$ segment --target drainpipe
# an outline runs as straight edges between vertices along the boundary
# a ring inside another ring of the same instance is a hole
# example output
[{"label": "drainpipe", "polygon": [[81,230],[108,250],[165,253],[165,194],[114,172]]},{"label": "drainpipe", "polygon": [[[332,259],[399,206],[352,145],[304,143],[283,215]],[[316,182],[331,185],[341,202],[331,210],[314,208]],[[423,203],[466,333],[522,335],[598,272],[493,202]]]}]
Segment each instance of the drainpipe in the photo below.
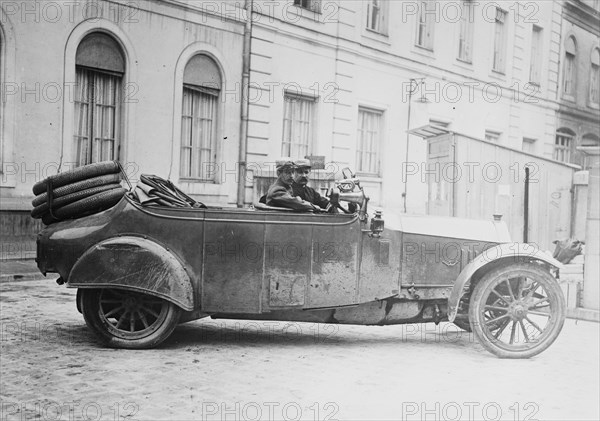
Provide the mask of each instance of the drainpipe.
[{"label": "drainpipe", "polygon": [[247,148],[248,144],[247,140],[248,128],[249,100],[250,62],[251,49],[252,21],[253,0],[245,0],[246,22],[245,21],[243,44],[243,60],[241,95],[242,93],[241,109],[240,142],[238,161],[239,170],[238,174],[237,197],[237,206],[240,208],[244,206],[245,201],[247,158]]},{"label": "drainpipe", "polygon": [[[452,184],[452,193],[451,216],[456,218],[457,214],[457,194],[456,189],[457,181],[453,179]],[[457,144],[456,140],[456,136],[453,132],[451,136],[450,146],[452,149],[452,158],[453,168],[456,168]]]},{"label": "drainpipe", "polygon": [[[410,87],[408,101],[407,125],[406,138],[405,164],[405,169],[407,172],[409,148],[410,136],[408,131],[410,130],[411,108],[412,97],[413,91],[413,82],[416,79],[410,79]],[[407,211],[407,181],[408,177],[407,174],[403,174],[404,178],[404,191],[402,195],[403,201],[403,212],[406,213]]]},{"label": "drainpipe", "polygon": [[[410,78],[410,86],[408,102],[407,128],[406,135],[406,141],[405,164],[405,170],[407,169],[409,152],[410,136],[408,132],[410,130],[411,110],[412,97],[413,93],[419,89],[419,83],[423,82],[424,78]],[[407,211],[407,186],[408,178],[407,174],[403,174],[404,178],[404,192],[402,193],[403,201],[403,212],[406,213]],[[413,92],[413,81],[416,85]]]},{"label": "drainpipe", "polygon": [[529,195],[530,173],[530,169],[527,165],[525,168],[524,195],[524,217],[523,238],[523,242],[528,244],[529,220]]}]

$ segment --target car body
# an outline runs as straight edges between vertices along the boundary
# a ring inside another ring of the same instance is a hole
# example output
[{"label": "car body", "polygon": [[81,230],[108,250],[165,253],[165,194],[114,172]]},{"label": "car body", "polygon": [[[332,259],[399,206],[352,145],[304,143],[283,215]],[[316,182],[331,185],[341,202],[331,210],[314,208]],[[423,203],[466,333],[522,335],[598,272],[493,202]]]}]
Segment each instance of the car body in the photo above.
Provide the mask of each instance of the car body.
[{"label": "car body", "polygon": [[127,193],[115,207],[83,218],[64,221],[46,227],[38,236],[37,263],[42,273],[59,273],[59,282],[78,289],[77,305],[88,325],[111,347],[144,348],[155,346],[168,337],[178,323],[205,317],[379,325],[449,321],[474,332],[486,349],[501,357],[518,358],[534,356],[548,347],[559,333],[565,318],[565,303],[556,279],[561,263],[529,244],[511,243],[505,223],[499,220],[477,221],[447,218],[393,215],[384,223],[379,211],[372,217],[367,212],[368,199],[351,184],[340,192],[341,200],[360,204],[359,212],[347,214],[299,213],[257,208],[175,208],[163,206],[144,206]]}]

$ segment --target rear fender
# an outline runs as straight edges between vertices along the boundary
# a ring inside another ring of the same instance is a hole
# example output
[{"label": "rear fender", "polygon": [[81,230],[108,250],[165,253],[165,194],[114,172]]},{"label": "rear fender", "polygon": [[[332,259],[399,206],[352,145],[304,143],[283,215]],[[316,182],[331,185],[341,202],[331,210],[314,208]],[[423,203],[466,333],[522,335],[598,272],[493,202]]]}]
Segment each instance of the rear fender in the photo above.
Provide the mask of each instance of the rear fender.
[{"label": "rear fender", "polygon": [[182,263],[167,249],[153,241],[143,238],[131,236],[123,236],[102,241],[89,249],[77,260],[68,277],[67,283],[68,287],[85,288],[103,288],[114,287],[147,293],[162,298],[175,304],[185,310],[190,311],[194,309],[194,296],[192,282]]},{"label": "rear fender", "polygon": [[509,265],[514,262],[531,261],[537,261],[546,263],[554,267],[559,269],[563,267],[561,263],[535,246],[530,244],[522,243],[505,243],[485,250],[474,259],[461,271],[454,284],[450,296],[448,306],[448,318],[450,322],[454,321],[458,310],[458,306],[462,296],[466,293],[465,288],[475,273],[480,270],[487,272],[486,266],[491,269],[501,264]]}]

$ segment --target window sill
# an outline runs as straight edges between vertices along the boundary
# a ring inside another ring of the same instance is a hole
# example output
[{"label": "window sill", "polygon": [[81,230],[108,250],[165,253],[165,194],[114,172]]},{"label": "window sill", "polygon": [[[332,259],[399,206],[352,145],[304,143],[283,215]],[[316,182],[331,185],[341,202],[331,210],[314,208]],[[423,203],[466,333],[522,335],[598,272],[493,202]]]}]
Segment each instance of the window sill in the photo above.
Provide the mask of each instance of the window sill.
[{"label": "window sill", "polygon": [[365,29],[367,32],[368,33],[378,37],[382,37],[389,38],[389,35],[385,32],[387,31],[381,31],[366,27]]},{"label": "window sill", "polygon": [[295,16],[312,21],[316,23],[326,23],[331,22],[331,16],[326,16],[320,11],[315,11],[298,5],[294,5],[294,7],[288,9],[286,13],[287,13],[291,16]]},{"label": "window sill", "polygon": [[193,184],[191,183],[198,184],[198,183],[205,184],[218,184],[213,180],[207,180],[192,178],[179,178],[179,183],[188,183]]},{"label": "window sill", "polygon": [[600,108],[600,104],[598,103],[596,103],[588,102],[588,108],[590,108],[595,110],[599,110]]},{"label": "window sill", "polygon": [[308,8],[298,5],[294,5],[295,9],[298,10],[310,12],[310,13],[315,14],[321,15],[323,13],[319,10],[315,10],[310,8]]},{"label": "window sill", "polygon": [[434,50],[429,48],[420,46],[415,44],[412,49],[412,52],[421,56],[424,57],[431,59],[435,59],[436,58],[434,52]]},{"label": "window sill", "polygon": [[575,103],[576,101],[575,97],[568,94],[563,94],[561,97],[561,99],[569,102]]},{"label": "window sill", "polygon": [[392,44],[389,40],[389,36],[385,33],[376,31],[365,27],[362,35],[363,37],[364,38],[385,44],[385,45],[389,46]]},{"label": "window sill", "polygon": [[414,47],[419,48],[417,49],[423,50],[429,53],[433,54],[434,50],[433,47],[428,47],[417,44],[415,44]]},{"label": "window sill", "polygon": [[505,82],[507,77],[505,73],[497,70],[492,69],[490,75],[489,73],[490,78]]},{"label": "window sill", "polygon": [[375,183],[379,183],[383,182],[383,178],[380,175],[371,173],[366,173],[356,172],[356,176],[360,177],[361,181]]},{"label": "window sill", "polygon": [[453,65],[457,68],[471,72],[474,72],[474,67],[472,62],[468,62],[457,58]]}]

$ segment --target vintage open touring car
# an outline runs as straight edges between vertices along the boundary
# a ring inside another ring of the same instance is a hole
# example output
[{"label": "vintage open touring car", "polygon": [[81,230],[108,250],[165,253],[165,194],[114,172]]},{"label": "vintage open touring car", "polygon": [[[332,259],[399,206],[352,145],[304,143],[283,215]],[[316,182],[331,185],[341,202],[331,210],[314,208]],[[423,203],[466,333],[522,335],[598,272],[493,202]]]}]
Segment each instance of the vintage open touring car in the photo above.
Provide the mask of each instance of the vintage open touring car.
[{"label": "vintage open touring car", "polygon": [[450,321],[474,334],[487,350],[503,358],[527,358],[542,352],[557,338],[565,319],[565,302],[557,280],[561,263],[529,244],[511,243],[505,223],[498,220],[480,221],[399,215],[394,222],[384,222],[380,212],[368,214],[368,201],[358,179],[347,172],[330,192],[332,203],[355,203],[356,212],[322,213],[301,213],[259,205],[248,209],[208,208],[185,195],[169,182],[154,176],[142,176],[139,184],[126,191],[115,178],[119,165],[109,161],[51,177],[35,185],[34,215],[48,224],[37,238],[37,264],[42,273],[59,273],[58,283],[77,289],[77,306],[89,327],[109,346],[125,348],[150,348],[162,343],[180,323],[204,317],[380,325]]}]

